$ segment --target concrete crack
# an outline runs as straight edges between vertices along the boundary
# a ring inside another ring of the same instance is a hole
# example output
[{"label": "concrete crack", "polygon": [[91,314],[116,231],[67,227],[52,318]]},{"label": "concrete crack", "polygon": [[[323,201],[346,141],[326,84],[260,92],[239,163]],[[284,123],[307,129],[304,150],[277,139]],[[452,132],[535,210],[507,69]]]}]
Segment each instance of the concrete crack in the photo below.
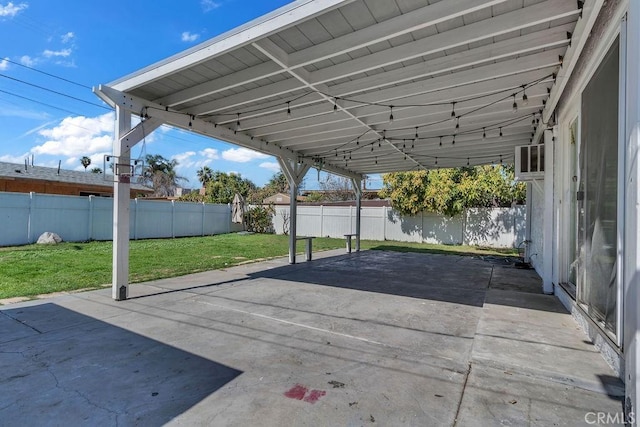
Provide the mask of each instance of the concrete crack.
[{"label": "concrete crack", "polygon": [[464,395],[466,390],[468,379],[470,375],[472,367],[471,361],[470,363],[469,361],[468,369],[465,375],[465,378],[457,407],[455,416],[453,422],[452,427],[456,426],[458,422],[458,418],[460,414],[462,404]]}]

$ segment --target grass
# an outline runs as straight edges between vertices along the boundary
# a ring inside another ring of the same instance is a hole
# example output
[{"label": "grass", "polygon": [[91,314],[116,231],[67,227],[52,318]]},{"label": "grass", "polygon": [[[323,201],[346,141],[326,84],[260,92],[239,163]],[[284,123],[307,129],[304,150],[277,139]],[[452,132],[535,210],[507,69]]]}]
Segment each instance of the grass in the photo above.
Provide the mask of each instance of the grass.
[{"label": "grass", "polygon": [[[63,243],[56,245],[31,245],[16,247],[0,248],[0,299],[15,297],[27,297],[56,292],[99,288],[111,283],[112,242],[89,242],[85,243]],[[288,236],[252,234],[227,234],[216,236],[130,241],[130,270],[129,281],[133,283],[178,276],[198,272],[228,267],[247,262],[285,256],[288,252]],[[387,250],[407,252],[441,253],[463,255],[516,255],[516,250],[500,250],[463,246],[453,246],[397,242],[361,241],[362,249]],[[344,248],[344,239],[316,238],[313,243],[314,251]],[[302,253],[304,247],[301,241],[298,245],[298,252]]]}]

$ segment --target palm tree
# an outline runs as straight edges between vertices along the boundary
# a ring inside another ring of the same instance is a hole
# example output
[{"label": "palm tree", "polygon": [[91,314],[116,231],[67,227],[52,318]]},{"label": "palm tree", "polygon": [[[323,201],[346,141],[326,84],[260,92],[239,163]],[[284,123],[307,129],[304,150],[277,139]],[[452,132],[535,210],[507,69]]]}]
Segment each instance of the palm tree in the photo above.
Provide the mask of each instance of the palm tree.
[{"label": "palm tree", "polygon": [[206,187],[206,184],[212,179],[213,175],[213,171],[207,166],[205,166],[200,168],[197,172],[198,180],[202,183],[202,187]]},{"label": "palm tree", "polygon": [[178,163],[175,159],[169,160],[160,155],[152,155],[148,154],[145,158],[145,167],[140,177],[140,182],[144,185],[151,186],[154,190],[154,195],[160,197],[173,196],[180,181],[188,181],[187,179],[178,175],[175,169]]},{"label": "palm tree", "polygon": [[91,160],[89,157],[85,156],[83,156],[80,160],[80,161],[83,166],[86,172],[88,166],[91,164]]}]

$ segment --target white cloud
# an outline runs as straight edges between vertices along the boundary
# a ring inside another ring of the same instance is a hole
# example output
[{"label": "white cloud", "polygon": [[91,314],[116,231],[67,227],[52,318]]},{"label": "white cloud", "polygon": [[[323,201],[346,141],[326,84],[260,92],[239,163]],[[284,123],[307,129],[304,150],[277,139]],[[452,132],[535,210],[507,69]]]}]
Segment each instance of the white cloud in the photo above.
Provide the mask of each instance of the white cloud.
[{"label": "white cloud", "polygon": [[201,0],[200,4],[202,8],[205,13],[218,8],[223,5],[221,1],[207,0]]},{"label": "white cloud", "polygon": [[211,148],[207,148],[198,152],[192,151],[188,151],[171,156],[178,162],[178,169],[189,169],[194,168],[198,169],[204,166],[210,165],[214,160],[219,159],[218,150]]},{"label": "white cloud", "polygon": [[0,60],[0,71],[3,71],[8,69],[9,65],[8,58],[5,57],[4,59]]},{"label": "white cloud", "polygon": [[34,66],[36,62],[36,60],[27,55],[25,55],[20,58],[20,63],[25,66],[30,67]]},{"label": "white cloud", "polygon": [[47,139],[43,144],[33,147],[32,152],[36,154],[73,156],[80,157],[85,155],[89,156],[98,153],[111,151],[113,139],[114,113],[107,113],[100,116],[91,118],[82,116],[68,117],[62,120],[56,127],[39,130],[38,134]]},{"label": "white cloud", "polygon": [[218,149],[208,148],[203,149],[205,150],[199,151],[200,155],[207,158],[208,159],[212,160],[219,159]]},{"label": "white cloud", "polygon": [[279,162],[263,162],[258,166],[272,171],[275,173],[280,172],[280,165],[277,163]]},{"label": "white cloud", "polygon": [[186,31],[181,33],[181,40],[184,42],[192,42],[196,41],[199,37],[201,35],[197,34],[196,34]]},{"label": "white cloud", "polygon": [[65,58],[71,55],[72,51],[70,48],[66,48],[68,49],[63,49],[56,51],[54,51],[47,49],[43,51],[43,56],[47,58],[56,57],[63,57]]},{"label": "white cloud", "polygon": [[24,3],[16,4],[9,2],[5,5],[0,4],[0,17],[13,17],[28,7],[28,4]]},{"label": "white cloud", "polygon": [[229,161],[235,162],[244,163],[259,159],[265,159],[269,157],[268,155],[264,154],[245,148],[235,148],[233,149],[229,149],[222,152],[222,158]]},{"label": "white cloud", "polygon": [[8,155],[4,155],[0,156],[0,161],[4,162],[13,163],[24,164],[25,158],[29,158],[30,160],[30,154],[28,153],[24,153],[24,154],[16,156]]},{"label": "white cloud", "polygon": [[72,41],[75,36],[76,35],[72,32],[67,32],[67,33],[61,36],[61,42],[65,44],[71,41]]}]

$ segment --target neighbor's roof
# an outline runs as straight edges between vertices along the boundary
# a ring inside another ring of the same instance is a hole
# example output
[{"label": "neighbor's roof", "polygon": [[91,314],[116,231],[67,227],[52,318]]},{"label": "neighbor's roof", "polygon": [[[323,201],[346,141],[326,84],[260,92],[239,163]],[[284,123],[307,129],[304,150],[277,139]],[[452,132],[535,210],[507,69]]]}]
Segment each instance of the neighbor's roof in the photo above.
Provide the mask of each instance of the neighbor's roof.
[{"label": "neighbor's roof", "polygon": [[[88,185],[104,187],[113,187],[113,176],[100,173],[92,173],[88,171],[80,171],[61,169],[58,174],[58,168],[39,166],[33,166],[29,165],[25,168],[25,164],[20,164],[4,162],[0,162],[0,178],[44,180],[52,182],[56,182]],[[132,189],[143,191],[153,191],[145,186],[137,184],[131,184]]]},{"label": "neighbor's roof", "polygon": [[267,153],[318,166],[349,176],[416,169],[489,163],[513,159],[514,147],[540,138],[543,126],[550,118],[602,4],[602,0],[346,0],[299,0],[238,28],[94,90],[110,104],[124,106],[139,115],[159,118],[165,123]]}]

